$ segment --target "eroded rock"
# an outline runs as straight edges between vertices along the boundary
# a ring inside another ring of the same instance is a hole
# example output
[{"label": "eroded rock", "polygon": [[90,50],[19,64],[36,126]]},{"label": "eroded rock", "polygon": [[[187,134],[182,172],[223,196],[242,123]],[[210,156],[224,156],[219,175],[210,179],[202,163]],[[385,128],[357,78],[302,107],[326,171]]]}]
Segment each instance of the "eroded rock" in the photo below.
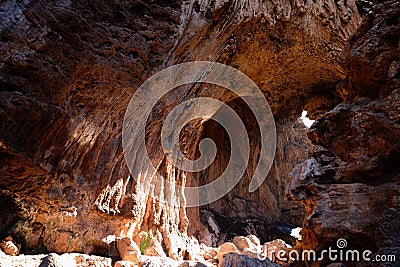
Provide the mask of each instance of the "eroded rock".
[{"label": "eroded rock", "polygon": [[15,243],[13,240],[14,239],[10,236],[7,237],[1,241],[0,242],[0,247],[1,251],[5,253],[7,255],[14,256],[19,255],[20,251],[20,245]]},{"label": "eroded rock", "polygon": [[120,257],[123,261],[129,261],[134,263],[138,263],[138,258],[141,254],[140,248],[138,246],[133,240],[128,237],[123,237],[125,238],[116,238],[116,243],[117,247]]},{"label": "eroded rock", "polygon": [[251,238],[241,236],[237,236],[235,237],[234,237],[233,241],[232,241],[235,246],[240,250],[244,250],[245,248],[252,249],[257,249],[257,248],[254,243],[249,239]]},{"label": "eroded rock", "polygon": [[240,252],[236,246],[232,243],[231,242],[227,242],[223,244],[218,248],[218,252],[217,257],[219,263],[221,263],[223,259],[223,256],[227,254],[232,252],[233,253],[240,254]]},{"label": "eroded rock", "polygon": [[308,135],[315,146],[310,150],[309,159],[296,167],[292,173],[292,181],[288,191],[290,197],[303,203],[306,209],[306,217],[301,231],[303,248],[319,251],[323,247],[336,246],[335,241],[344,237],[347,241],[347,249],[367,249],[375,252],[384,249],[387,244],[398,244],[386,233],[391,232],[393,236],[398,236],[398,230],[391,221],[397,219],[396,211],[400,204],[398,196],[400,192],[400,170],[398,166],[398,158],[400,154],[400,87],[400,78],[397,66],[400,45],[398,41],[400,34],[398,21],[400,12],[400,4],[395,1],[387,1],[373,7],[370,17],[366,20],[352,39],[342,56],[346,73],[349,77],[347,88],[348,99],[320,117],[309,130]]},{"label": "eroded rock", "polygon": [[219,265],[221,267],[234,267],[238,266],[259,267],[278,267],[279,265],[273,263],[267,259],[262,260],[255,258],[251,258],[246,255],[240,255],[232,253],[227,253],[229,254],[225,255],[222,261]]},{"label": "eroded rock", "polygon": [[[143,81],[158,70],[170,65],[193,60],[214,60],[238,68],[252,78],[265,94],[277,117],[297,116],[307,97],[320,94],[316,88],[329,88],[344,77],[333,59],[360,23],[360,18],[354,1],[298,2],[282,1],[263,3],[259,1],[201,1],[136,2],[100,1],[93,6],[86,1],[40,2],[1,1],[1,52],[0,59],[1,81],[0,136],[2,147],[1,187],[10,192],[13,199],[24,204],[20,206],[16,220],[8,220],[9,214],[3,214],[7,222],[18,221],[18,225],[7,225],[6,228],[27,236],[26,249],[33,251],[48,250],[60,253],[75,251],[101,254],[105,253],[105,246],[99,241],[109,235],[135,235],[142,231],[159,230],[162,238],[156,238],[165,249],[166,254],[178,257],[174,247],[162,241],[171,233],[184,232],[193,225],[188,234],[208,235],[207,231],[202,231],[198,211],[187,215],[184,210],[157,203],[147,195],[130,175],[125,163],[121,143],[121,130],[125,109],[133,94]],[[298,137],[286,142],[288,136],[282,135],[281,142],[291,145],[280,145],[278,167],[267,184],[251,195],[240,185],[222,201],[210,208],[244,218],[251,214],[269,222],[298,223],[303,210],[297,204],[284,202],[283,191],[288,182],[287,170],[302,160],[306,146],[298,146]],[[152,148],[150,153],[162,173],[167,173],[169,181],[194,185],[197,179],[174,171],[170,165],[161,163],[165,160],[154,129],[150,127],[148,132]],[[178,93],[168,105],[155,107],[154,112],[158,116],[152,124],[159,126],[168,109],[184,100]],[[204,132],[200,130],[193,138],[189,153],[196,153],[196,146]],[[166,197],[179,203],[180,197],[163,188]],[[210,97],[225,96],[212,90]],[[285,153],[291,147],[299,153]],[[222,170],[223,161],[216,168],[217,173]],[[397,68],[394,63],[391,73]],[[142,180],[149,181],[150,175]],[[138,167],[142,160],[139,155]],[[281,126],[282,131],[289,127]],[[35,206],[34,210],[25,208]]]}]

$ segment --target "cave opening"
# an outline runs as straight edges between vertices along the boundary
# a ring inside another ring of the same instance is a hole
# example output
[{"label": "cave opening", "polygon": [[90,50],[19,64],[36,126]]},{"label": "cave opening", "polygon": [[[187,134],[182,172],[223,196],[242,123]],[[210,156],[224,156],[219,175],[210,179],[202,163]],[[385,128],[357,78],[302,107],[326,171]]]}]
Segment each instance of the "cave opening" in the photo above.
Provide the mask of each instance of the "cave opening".
[{"label": "cave opening", "polygon": [[[278,143],[277,152],[278,160],[274,164],[267,178],[255,192],[249,193],[249,185],[260,157],[260,130],[254,114],[242,98],[234,98],[226,103],[238,114],[245,126],[248,135],[250,147],[250,153],[247,167],[242,177],[232,190],[220,199],[199,208],[200,219],[202,224],[207,227],[212,237],[214,247],[231,240],[236,236],[256,235],[262,243],[278,239],[283,239],[289,244],[295,245],[298,236],[292,236],[292,229],[300,226],[303,211],[301,207],[293,203],[287,202],[284,195],[289,178],[288,174],[292,165],[299,161],[299,157],[304,157],[303,150],[309,145],[305,134],[306,128],[299,118],[293,118],[289,120],[278,121],[278,130],[286,133],[282,136],[278,136],[279,139],[286,138],[285,142]],[[210,166],[204,170],[195,174],[194,180],[202,185],[207,184],[216,179],[222,174],[228,164],[231,154],[229,135],[222,125],[211,118],[203,124],[200,140],[207,138],[212,139],[215,143],[218,151],[216,157]],[[294,156],[286,155],[293,152]],[[291,161],[288,165],[285,161]]]},{"label": "cave opening", "polygon": [[308,117],[307,118],[307,113],[309,113],[305,110],[303,110],[301,114],[300,118],[304,125],[308,128],[310,128],[315,121],[316,120],[313,120]]}]

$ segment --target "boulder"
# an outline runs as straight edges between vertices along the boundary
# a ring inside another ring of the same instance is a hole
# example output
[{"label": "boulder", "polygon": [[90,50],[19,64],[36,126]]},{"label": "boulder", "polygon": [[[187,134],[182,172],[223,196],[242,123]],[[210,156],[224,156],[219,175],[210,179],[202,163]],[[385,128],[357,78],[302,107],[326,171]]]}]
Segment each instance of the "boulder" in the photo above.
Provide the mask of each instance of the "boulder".
[{"label": "boulder", "polygon": [[15,256],[19,254],[20,250],[20,245],[16,244],[13,240],[11,236],[8,236],[0,242],[0,247],[2,251],[6,254],[11,256]]},{"label": "boulder", "polygon": [[162,246],[159,241],[153,238],[150,238],[148,242],[149,242],[147,246],[144,250],[143,253],[144,255],[153,256],[166,257],[166,255],[164,251]]},{"label": "boulder", "polygon": [[247,248],[243,249],[243,254],[249,256],[251,258],[260,258],[260,253],[261,251],[254,250],[250,248]]},{"label": "boulder", "polygon": [[234,244],[230,242],[226,242],[220,246],[218,251],[217,258],[219,262],[222,262],[223,256],[224,255],[232,252],[233,253],[240,254],[240,252]]},{"label": "boulder", "polygon": [[236,247],[240,250],[244,250],[245,248],[254,249],[252,250],[257,250],[256,245],[247,237],[240,236],[235,236],[232,242],[236,245]]},{"label": "boulder", "polygon": [[232,253],[228,253],[228,254],[224,256],[224,257],[221,263],[220,261],[219,267],[236,267],[240,266],[253,267],[278,267],[279,265],[273,263],[267,259],[262,260],[254,258],[250,258],[249,256],[245,255],[240,255]]},{"label": "boulder", "polygon": [[179,266],[180,267],[204,267],[213,266],[208,263],[204,262],[190,261],[186,261],[182,262]]},{"label": "boulder", "polygon": [[26,255],[10,256],[8,255],[0,256],[0,266],[8,267],[12,267],[16,266],[21,267],[38,267],[42,262],[44,258],[48,256],[49,255],[45,255],[41,254],[42,255]]},{"label": "boulder", "polygon": [[125,261],[137,262],[138,260],[139,255],[141,255],[140,249],[139,248],[136,243],[129,238],[128,237],[124,237],[122,238],[116,238],[116,243],[119,254],[122,260]]},{"label": "boulder", "polygon": [[209,259],[213,259],[213,256],[209,253],[211,252],[205,252],[203,256],[204,258],[204,259],[208,260]]},{"label": "boulder", "polygon": [[272,241],[264,243],[262,250],[263,254],[264,255],[270,260],[275,262],[276,258],[276,256],[279,252],[280,251],[287,251],[288,246],[289,247],[284,241],[280,239],[277,239]]}]

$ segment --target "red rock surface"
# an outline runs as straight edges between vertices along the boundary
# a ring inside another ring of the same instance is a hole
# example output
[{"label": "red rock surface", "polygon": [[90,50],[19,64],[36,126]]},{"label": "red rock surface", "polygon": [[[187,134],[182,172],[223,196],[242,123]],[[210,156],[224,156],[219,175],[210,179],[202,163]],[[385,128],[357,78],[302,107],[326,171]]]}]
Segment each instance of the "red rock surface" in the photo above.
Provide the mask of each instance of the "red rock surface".
[{"label": "red rock surface", "polygon": [[[289,189],[289,195],[304,204],[306,209],[306,217],[303,224],[302,236],[303,248],[319,250],[330,245],[335,246],[336,239],[347,238],[348,249],[368,249],[374,251],[399,251],[398,244],[390,235],[397,236],[399,229],[393,225],[400,206],[399,198],[400,192],[400,171],[399,166],[400,144],[400,72],[398,66],[400,55],[399,31],[400,5],[397,1],[389,1],[373,7],[373,13],[364,23],[349,43],[342,57],[347,78],[348,101],[342,103],[320,117],[311,128],[307,135],[315,145],[310,151],[309,159],[296,167],[292,174],[293,179]],[[392,229],[391,235],[387,234],[388,229]],[[373,262],[368,265],[374,266]]]},{"label": "red rock surface", "polygon": [[[188,254],[184,236],[188,233],[202,240],[212,240],[209,231],[201,222],[200,208],[180,209],[158,203],[138,191],[124,161],[121,143],[122,120],[128,103],[138,86],[152,74],[168,65],[195,60],[209,60],[224,63],[243,71],[260,87],[274,112],[278,134],[276,158],[271,173],[260,189],[253,193],[247,191],[252,165],[258,160],[257,142],[252,139],[253,150],[249,172],[233,190],[222,199],[203,208],[225,220],[217,221],[224,229],[213,240],[224,239],[230,234],[227,226],[233,219],[245,224],[251,220],[271,224],[299,225],[305,212],[300,205],[285,199],[284,192],[290,181],[289,173],[293,167],[306,159],[310,144],[298,119],[303,108],[307,109],[312,117],[319,118],[307,135],[314,144],[309,159],[295,171],[290,192],[293,199],[302,201],[306,210],[303,235],[305,248],[320,248],[340,235],[351,240],[375,240],[378,220],[390,208],[398,208],[398,197],[399,113],[398,3],[394,1],[375,6],[373,14],[350,40],[361,21],[355,1],[250,1],[184,1],[94,1],[21,1],[1,1],[0,54],[0,196],[0,236],[12,234],[26,252],[81,252],[105,255],[111,249],[107,239],[110,235],[131,237],[139,246],[146,236],[153,237],[168,256],[179,259]],[[188,96],[205,96],[208,88],[199,87],[198,91],[179,91],[164,98],[172,101],[166,105],[160,104],[154,108],[154,119],[148,127],[151,154],[160,168],[173,182],[194,185],[211,181],[224,168],[229,151],[223,148],[217,162],[204,173],[184,176],[164,161],[157,134],[167,113]],[[200,138],[210,134],[222,149],[226,139],[220,128],[209,122],[202,124],[194,121],[189,131],[182,135],[187,153],[195,157]],[[231,101],[231,105],[244,118],[252,117],[240,101]],[[208,96],[226,100],[230,98],[224,91],[212,90]],[[350,202],[359,205],[358,213],[351,212]],[[348,40],[348,45],[338,65],[338,56]],[[385,237],[374,245],[379,248],[385,242]],[[382,227],[390,227],[390,219],[386,219]],[[256,136],[257,131],[251,126],[250,136]],[[248,262],[247,257],[231,261]]]}]

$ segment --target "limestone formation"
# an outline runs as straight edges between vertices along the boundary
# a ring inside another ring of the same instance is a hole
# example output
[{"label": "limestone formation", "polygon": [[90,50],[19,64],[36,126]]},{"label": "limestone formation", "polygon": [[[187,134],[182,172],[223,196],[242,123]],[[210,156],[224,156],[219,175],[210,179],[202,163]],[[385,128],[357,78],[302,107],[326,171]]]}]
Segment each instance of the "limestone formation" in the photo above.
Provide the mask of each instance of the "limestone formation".
[{"label": "limestone formation", "polygon": [[[128,172],[124,159],[120,140],[123,116],[128,103],[138,86],[154,72],[172,64],[193,60],[214,60],[237,68],[252,78],[265,94],[276,116],[279,134],[276,162],[266,184],[252,195],[244,189],[249,181],[251,170],[228,196],[207,207],[215,213],[223,213],[227,216],[245,218],[250,215],[271,223],[300,224],[303,211],[300,205],[285,200],[283,191],[289,182],[287,173],[305,158],[305,152],[309,144],[295,117],[309,96],[318,95],[322,88],[330,88],[344,77],[333,59],[361,21],[354,1],[340,2],[328,1],[328,4],[278,1],[273,9],[271,3],[238,1],[228,2],[203,1],[200,5],[196,1],[159,3],[109,1],[92,4],[85,1],[63,2],[19,2],[11,0],[1,2],[1,92],[0,127],[2,167],[1,193],[6,204],[17,212],[0,214],[6,223],[2,228],[4,233],[14,233],[29,251],[38,251],[42,248],[60,253],[69,252],[104,253],[106,247],[100,242],[105,236],[112,235],[133,237],[142,231],[153,232],[169,257],[175,255],[178,249],[169,245],[168,236],[187,231],[201,240],[208,239],[207,231],[200,221],[200,212],[196,208],[184,210],[157,203],[142,192]],[[160,157],[161,148],[156,132],[169,110],[161,105],[154,108],[155,121],[149,125],[149,140],[151,155],[171,181],[193,185],[198,182],[207,183],[222,171],[229,151],[222,150],[216,163],[198,178],[175,170]],[[188,153],[195,155],[199,138],[207,133],[220,138],[219,129],[209,123],[196,128]],[[247,111],[236,101],[231,104],[246,117]],[[257,143],[252,141],[255,149],[250,165],[254,165],[257,159]],[[167,106],[172,107],[184,99],[178,95]],[[208,96],[217,98],[225,94],[214,91]],[[200,96],[208,89],[200,89],[196,96]],[[177,200],[180,196],[170,195]]]},{"label": "limestone formation", "polygon": [[139,246],[133,241],[130,238],[127,237],[123,238],[117,238],[116,241],[117,248],[121,259],[124,261],[130,261],[134,263],[137,263],[139,259],[138,258],[141,254],[141,252]]},{"label": "limestone formation", "polygon": [[[310,129],[308,135],[315,146],[310,150],[309,159],[296,167],[292,173],[293,179],[288,191],[290,197],[305,204],[306,212],[302,232],[303,248],[319,251],[323,247],[336,246],[336,240],[343,238],[347,240],[347,249],[366,249],[375,251],[392,243],[391,239],[382,229],[394,227],[387,220],[382,224],[382,218],[390,217],[395,218],[395,209],[399,208],[400,174],[398,167],[398,157],[400,150],[400,136],[399,117],[400,113],[399,76],[397,65],[399,58],[399,28],[400,4],[396,1],[389,1],[384,3],[374,6],[369,17],[350,41],[342,56],[345,72],[348,78],[339,88],[340,92],[345,92],[346,100],[319,118]],[[398,229],[393,229],[391,235],[398,236]]]},{"label": "limestone formation", "polygon": [[[399,208],[400,102],[399,2],[395,0],[363,1],[241,0],[233,1],[195,0],[147,1],[137,0],[83,1],[28,1],[3,0],[0,6],[0,239],[11,235],[15,241],[4,241],[0,246],[5,255],[34,254],[39,256],[26,256],[36,267],[44,260],[50,265],[57,261],[55,254],[78,253],[101,255],[106,258],[73,254],[77,266],[111,264],[111,258],[123,267],[125,260],[145,266],[173,266],[197,264],[219,264],[223,266],[275,266],[255,258],[261,244],[280,238],[294,246],[297,241],[286,234],[293,228],[302,225],[302,248],[319,250],[335,243],[338,238],[346,238],[350,248],[368,248],[374,252],[394,250],[399,247],[397,221]],[[223,173],[230,157],[229,136],[222,126],[211,119],[191,120],[180,133],[180,149],[187,158],[196,159],[200,156],[199,146],[201,139],[210,138],[215,142],[218,152],[214,162],[201,172],[187,172],[171,164],[162,148],[161,135],[163,123],[173,108],[191,98],[210,97],[227,103],[243,120],[250,139],[249,163],[239,183],[221,199],[201,207],[185,208],[184,193],[162,184],[157,195],[167,202],[159,202],[148,195],[158,181],[145,167],[143,155],[135,154],[134,165],[141,173],[135,178],[129,172],[122,148],[122,125],[128,103],[141,84],[154,73],[171,65],[198,60],[219,62],[240,70],[255,82],[269,103],[276,123],[277,143],[273,165],[264,183],[253,193],[248,188],[260,156],[260,135],[254,115],[244,101],[226,89],[206,84],[180,87],[165,95],[157,102],[143,128],[146,133],[146,148],[153,165],[172,185],[195,186],[209,183]],[[308,131],[299,118],[303,109],[316,121]],[[3,256],[5,262],[17,265],[23,256]],[[326,265],[332,262],[312,263]]]}]

